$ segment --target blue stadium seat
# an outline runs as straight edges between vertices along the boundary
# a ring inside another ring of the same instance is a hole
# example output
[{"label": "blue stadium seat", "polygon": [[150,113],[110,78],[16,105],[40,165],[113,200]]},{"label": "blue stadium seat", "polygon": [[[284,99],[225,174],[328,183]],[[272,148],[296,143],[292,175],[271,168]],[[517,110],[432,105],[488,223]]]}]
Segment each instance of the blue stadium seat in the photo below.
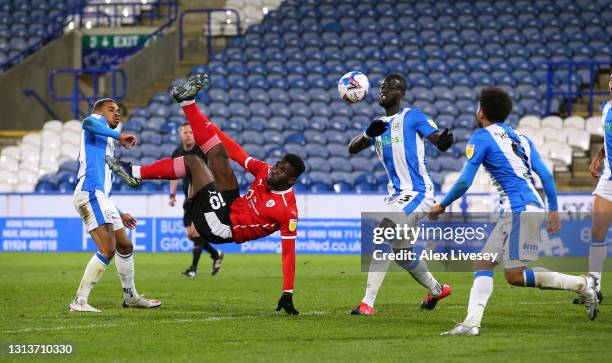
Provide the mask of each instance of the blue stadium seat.
[{"label": "blue stadium seat", "polygon": [[145,143],[149,143],[153,144],[160,145],[162,140],[161,134],[157,131],[145,130],[140,133],[140,142]]},{"label": "blue stadium seat", "polygon": [[227,103],[231,100],[229,96],[229,93],[222,89],[218,89],[214,88],[208,92],[211,102],[226,103]]},{"label": "blue stadium seat", "polygon": [[142,131],[152,131],[159,132],[161,131],[163,126],[166,122],[166,118],[162,117],[155,116],[150,118],[147,121],[142,124]]},{"label": "blue stadium seat", "polygon": [[282,117],[271,117],[267,122],[266,128],[278,131],[282,131],[286,129],[288,123],[286,119]]},{"label": "blue stadium seat", "polygon": [[[260,144],[251,143],[247,143],[242,145],[243,149],[250,155],[255,158],[261,160],[265,159],[266,155],[266,151],[262,145]],[[252,141],[254,140],[250,140],[248,141]]]},{"label": "blue stadium seat", "polygon": [[352,156],[350,159],[350,163],[353,169],[357,171],[367,171],[371,172],[375,170],[374,169],[376,165],[370,160],[369,159],[362,156]]},{"label": "blue stadium seat", "polygon": [[146,122],[146,120],[142,117],[137,116],[133,115],[134,116],[130,119],[126,123],[122,124],[122,130],[125,131],[132,131],[138,133],[143,129],[143,126]]},{"label": "blue stadium seat", "polygon": [[306,143],[316,143],[321,145],[325,145],[327,143],[327,139],[326,134],[319,131],[311,130],[306,130],[303,135],[304,135]]},{"label": "blue stadium seat", "polygon": [[284,156],[287,152],[286,148],[284,146],[276,144],[267,144],[263,147],[266,153],[266,157],[269,159],[274,159],[274,163],[277,159],[278,160]]},{"label": "blue stadium seat", "polygon": [[[307,163],[308,168],[313,172],[319,172],[330,173],[332,170],[332,166],[331,159],[329,160],[325,159],[327,158],[316,157],[312,157],[312,156],[308,158]],[[334,168],[338,167],[334,164]]]},{"label": "blue stadium seat", "polygon": [[151,116],[157,116],[161,117],[166,118],[170,116],[170,112],[168,107],[164,104],[156,103],[151,103],[148,108],[149,108]]},{"label": "blue stadium seat", "polygon": [[[304,145],[306,144],[306,139],[304,135],[304,133],[298,132],[290,134],[285,138],[285,143],[292,143]],[[287,151],[289,149],[286,144]]]},{"label": "blue stadium seat", "polygon": [[166,134],[162,135],[162,140],[164,144],[172,144],[177,145],[181,142],[180,137],[178,134],[168,133],[170,134]]},{"label": "blue stadium seat", "polygon": [[151,101],[163,104],[169,104],[174,101],[169,94],[170,93],[164,92],[158,92],[152,97]]},{"label": "blue stadium seat", "polygon": [[160,144],[142,143],[139,147],[141,150],[141,157],[151,157],[149,158],[159,159],[162,155],[161,151]]},{"label": "blue stadium seat", "polygon": [[324,193],[331,192],[333,191],[333,187],[329,184],[324,182],[316,181],[318,182],[313,182],[310,186],[310,192],[315,193]]}]

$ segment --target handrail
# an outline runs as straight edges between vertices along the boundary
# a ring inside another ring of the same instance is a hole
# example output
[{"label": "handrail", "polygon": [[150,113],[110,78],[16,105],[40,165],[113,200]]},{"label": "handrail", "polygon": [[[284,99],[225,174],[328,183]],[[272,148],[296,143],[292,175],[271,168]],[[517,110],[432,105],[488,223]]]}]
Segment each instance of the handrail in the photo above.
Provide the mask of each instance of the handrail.
[{"label": "handrail", "polygon": [[52,118],[56,120],[60,118],[59,117],[56,112],[52,109],[48,103],[44,101],[36,91],[30,88],[28,88],[23,90],[24,95],[27,97],[34,97],[34,98],[45,110]]},{"label": "handrail", "polygon": [[[596,61],[549,61],[547,64],[547,79],[546,102],[546,114],[549,114],[553,96],[561,96],[567,98],[567,110],[568,116],[572,114],[573,96],[580,96],[584,93],[579,89],[577,93],[573,91],[573,80],[578,68],[584,68],[588,67],[589,73],[588,91],[585,93],[589,96],[588,107],[589,116],[593,115],[593,98],[597,95],[608,95],[609,91],[594,91],[594,77],[597,73],[596,66],[612,66],[612,61],[608,62]],[[555,71],[562,68],[567,68],[567,91],[555,91]]]},{"label": "handrail", "polygon": [[[117,100],[123,99],[126,95],[126,90],[127,78],[125,72],[120,69],[89,69],[64,68],[54,70],[50,73],[49,78],[50,95],[54,101],[70,101],[73,114],[75,119],[80,119],[81,113],[79,104],[82,100],[91,103],[104,96],[109,96]],[[73,83],[72,91],[72,95],[57,95],[55,91],[55,77],[61,74],[71,74]],[[93,76],[93,95],[89,96],[83,94],[79,88],[79,83],[80,77],[86,75]],[[111,91],[110,95],[105,93],[104,95],[100,94],[99,85],[99,78],[104,76],[110,72],[111,74]],[[117,85],[117,73],[122,77],[121,87],[121,93],[118,92]]]},{"label": "handrail", "polygon": [[241,35],[241,26],[240,15],[237,10],[228,8],[198,8],[194,9],[189,9],[185,10],[180,14],[179,19],[179,59],[183,60],[184,56],[183,35],[183,21],[186,14],[193,13],[208,13],[207,26],[207,51],[208,59],[210,59],[212,39],[211,23],[212,23],[211,15],[215,12],[223,12],[225,13],[230,12],[236,15],[236,19],[237,35]]}]

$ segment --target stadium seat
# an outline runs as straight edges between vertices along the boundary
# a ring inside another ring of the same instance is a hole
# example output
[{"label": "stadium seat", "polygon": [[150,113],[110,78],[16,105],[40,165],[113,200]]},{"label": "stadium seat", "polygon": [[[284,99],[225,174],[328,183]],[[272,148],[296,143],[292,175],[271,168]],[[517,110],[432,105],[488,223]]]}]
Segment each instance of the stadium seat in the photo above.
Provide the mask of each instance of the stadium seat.
[{"label": "stadium seat", "polygon": [[586,131],[578,129],[569,129],[568,132],[567,142],[569,146],[575,147],[577,149],[585,152],[589,150],[590,146],[590,134]]},{"label": "stadium seat", "polygon": [[575,128],[579,130],[584,130],[586,122],[584,118],[580,116],[572,116],[565,118],[563,121],[563,126],[566,128]]},{"label": "stadium seat", "polygon": [[563,121],[560,117],[556,116],[546,116],[548,117],[544,117],[541,121],[541,127],[543,128],[548,127],[554,129],[562,129],[563,127]]},{"label": "stadium seat", "polygon": [[585,130],[589,132],[589,134],[599,136],[603,136],[603,127],[601,123],[601,118],[598,116],[591,116],[593,117],[589,117],[586,121]]},{"label": "stadium seat", "polygon": [[519,120],[519,126],[524,127],[526,127],[534,129],[539,129],[541,125],[541,121],[539,117],[531,115],[526,115]]}]

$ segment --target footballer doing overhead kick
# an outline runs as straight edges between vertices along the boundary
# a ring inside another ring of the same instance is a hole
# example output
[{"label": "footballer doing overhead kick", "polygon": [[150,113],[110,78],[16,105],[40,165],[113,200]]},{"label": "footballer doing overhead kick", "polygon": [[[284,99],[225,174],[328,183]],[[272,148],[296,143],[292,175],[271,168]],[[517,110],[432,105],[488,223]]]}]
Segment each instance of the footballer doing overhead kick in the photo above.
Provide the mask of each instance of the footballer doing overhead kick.
[{"label": "footballer doing overhead kick", "polygon": [[[207,240],[213,243],[244,242],[261,238],[280,230],[282,242],[282,269],[284,277],[283,291],[276,310],[284,309],[288,314],[298,315],[292,300],[294,282],[295,264],[295,239],[297,235],[298,211],[292,186],[305,169],[304,163],[301,158],[293,154],[287,154],[273,166],[251,157],[233,140],[215,126],[198,108],[194,100],[197,93],[211,82],[207,75],[198,74],[172,88],[171,93],[175,100],[180,103],[192,128],[195,141],[208,157],[208,166],[201,158],[191,155],[163,159],[144,166],[137,166],[109,157],[107,161],[113,171],[131,186],[139,185],[141,179],[160,179],[173,180],[188,176],[191,182],[189,197],[192,201],[188,211],[198,233]],[[238,183],[229,162],[229,157],[256,177],[245,195],[240,197]]]},{"label": "footballer doing overhead kick", "polygon": [[[402,100],[406,91],[405,79],[399,74],[388,74],[381,85],[379,104],[385,109],[385,116],[370,123],[362,134],[355,137],[349,144],[349,152],[354,155],[374,144],[378,157],[385,169],[389,178],[388,193],[385,200],[391,211],[405,214],[409,221],[405,224],[414,228],[435,203],[433,184],[426,167],[425,158],[424,138],[428,139],[442,151],[448,150],[454,142],[453,134],[447,129],[440,133],[435,123],[417,108],[401,108]],[[429,290],[429,294],[422,301],[421,308],[432,310],[436,306],[437,302],[452,293],[448,285],[440,285],[428,269],[425,261],[414,260],[412,261],[395,261],[403,268],[411,274],[416,281]],[[377,261],[372,258],[368,275],[365,296],[357,308],[351,312],[356,315],[370,315],[374,313],[373,305],[390,263],[388,259]],[[396,252],[412,248],[407,241],[389,241]],[[383,223],[399,224],[399,221],[392,221],[386,218]]]}]

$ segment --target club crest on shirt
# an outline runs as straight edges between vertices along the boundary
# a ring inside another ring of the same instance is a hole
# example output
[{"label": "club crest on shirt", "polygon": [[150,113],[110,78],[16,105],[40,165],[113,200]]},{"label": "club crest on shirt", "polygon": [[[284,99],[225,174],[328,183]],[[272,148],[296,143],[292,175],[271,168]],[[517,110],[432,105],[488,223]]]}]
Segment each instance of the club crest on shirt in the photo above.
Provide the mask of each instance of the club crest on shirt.
[{"label": "club crest on shirt", "polygon": [[472,144],[467,144],[466,147],[466,155],[468,159],[471,159],[474,153],[474,148],[476,147]]},{"label": "club crest on shirt", "polygon": [[292,233],[293,232],[296,230],[297,226],[297,219],[290,219],[289,224],[289,229]]},{"label": "club crest on shirt", "polygon": [[399,130],[401,126],[401,121],[403,121],[399,118],[398,118],[394,120],[392,124],[392,129],[395,130]]},{"label": "club crest on shirt", "polygon": [[269,208],[274,206],[275,204],[274,200],[270,199],[272,200],[267,201],[266,206],[266,207],[270,207]]},{"label": "club crest on shirt", "polygon": [[427,120],[429,124],[429,125],[433,127],[434,128],[438,129],[438,127],[436,123],[435,123],[433,119],[429,119]]}]

